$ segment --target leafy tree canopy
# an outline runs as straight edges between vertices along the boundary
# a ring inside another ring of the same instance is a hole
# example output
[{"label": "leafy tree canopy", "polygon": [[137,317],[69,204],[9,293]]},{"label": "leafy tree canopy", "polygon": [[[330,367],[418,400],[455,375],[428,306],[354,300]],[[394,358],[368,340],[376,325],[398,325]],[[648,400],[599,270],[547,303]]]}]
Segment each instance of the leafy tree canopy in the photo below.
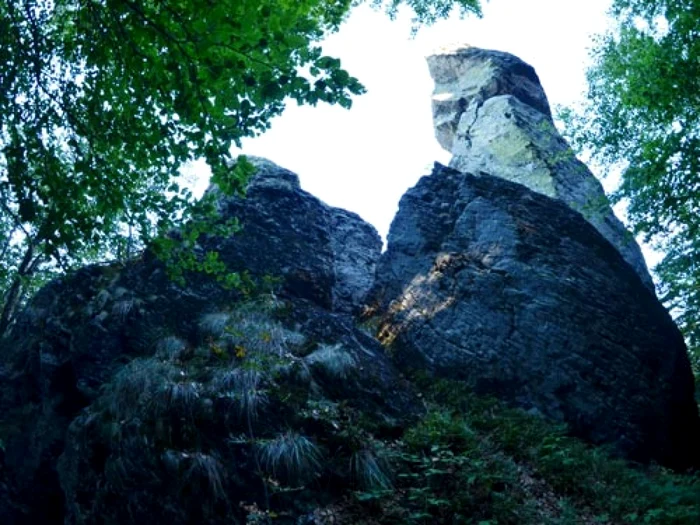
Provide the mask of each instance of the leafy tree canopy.
[{"label": "leafy tree canopy", "polygon": [[568,132],[579,149],[590,151],[603,167],[616,171],[621,167],[621,183],[614,197],[628,201],[628,218],[636,232],[667,254],[656,270],[662,281],[662,298],[675,313],[696,356],[700,347],[700,97],[700,0],[613,0],[612,14],[617,21],[616,27],[598,40],[593,51],[594,64],[588,72],[588,98],[583,110],[577,112],[565,111],[562,115],[569,128]]},{"label": "leafy tree canopy", "polygon": [[[109,256],[128,257],[135,246],[167,230],[191,208],[191,194],[177,182],[182,164],[198,157],[206,159],[219,186],[227,192],[241,191],[248,169],[229,170],[231,144],[264,131],[289,97],[301,104],[329,103],[349,107],[352,95],[363,93],[362,85],[341,67],[340,60],[324,55],[317,41],[337,28],[354,4],[352,0],[5,0],[0,3],[0,294],[3,302],[0,335],[6,329],[18,304],[48,273]],[[416,23],[429,23],[447,15],[456,4],[464,12],[479,13],[478,0],[404,0],[414,10]],[[374,4],[394,15],[402,0],[375,0]]]}]

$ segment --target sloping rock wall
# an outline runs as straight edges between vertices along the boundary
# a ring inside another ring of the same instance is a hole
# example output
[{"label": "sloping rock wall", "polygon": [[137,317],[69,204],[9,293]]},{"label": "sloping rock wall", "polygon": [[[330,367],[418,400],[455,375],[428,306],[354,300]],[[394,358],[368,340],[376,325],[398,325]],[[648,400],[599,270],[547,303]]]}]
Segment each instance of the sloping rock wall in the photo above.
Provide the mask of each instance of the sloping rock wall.
[{"label": "sloping rock wall", "polygon": [[449,166],[463,172],[476,174],[485,173],[520,183],[537,192],[561,200],[584,216],[609,241],[616,247],[649,289],[654,287],[639,246],[613,212],[601,185],[585,165],[578,160],[569,146],[554,127],[548,102],[534,69],[518,58],[507,53],[468,47],[444,50],[428,58],[429,69],[434,80],[433,112],[436,135],[441,145],[454,155]]},{"label": "sloping rock wall", "polygon": [[[283,287],[296,295],[310,299],[326,308],[349,313],[359,306],[372,285],[376,264],[382,249],[382,241],[374,228],[355,214],[345,210],[328,206],[315,197],[301,189],[297,175],[265,159],[248,157],[258,170],[248,187],[246,200],[235,197],[217,199],[221,217],[238,217],[243,225],[242,231],[235,236],[225,239],[216,239],[210,248],[215,248],[231,268],[243,268],[259,276],[266,275],[284,278]],[[216,188],[210,188],[209,192],[217,192]]]},{"label": "sloping rock wall", "polygon": [[[243,523],[256,504],[268,500],[265,478],[272,476],[293,486],[305,482],[300,471],[330,487],[354,484],[346,435],[356,431],[356,418],[375,422],[377,430],[399,428],[422,411],[420,402],[373,337],[357,327],[349,312],[359,309],[372,280],[382,244],[375,230],[354,214],[327,206],[299,188],[297,176],[267,161],[253,159],[260,171],[250,184],[246,200],[234,197],[218,200],[224,219],[236,215],[244,228],[231,238],[203,238],[202,248],[217,248],[230,270],[247,271],[254,280],[270,275],[281,281],[273,297],[249,300],[201,275],[188,275],[184,286],[168,280],[163,265],[148,253],[124,265],[90,266],[44,287],[20,316],[10,335],[0,341],[0,422],[4,451],[0,460],[0,521],[3,525],[75,523]],[[300,515],[324,495],[292,491],[298,502],[266,501],[267,505],[295,506]],[[274,454],[286,447],[299,447],[305,464],[280,464]]]},{"label": "sloping rock wall", "polygon": [[568,423],[573,432],[595,443],[611,443],[622,455],[644,461],[652,459],[677,467],[697,462],[700,422],[693,398],[693,381],[683,337],[653,293],[645,287],[617,251],[595,228],[561,202],[498,177],[472,175],[439,165],[404,195],[388,236],[388,248],[380,261],[375,297],[385,315],[380,335],[402,369],[426,371],[437,376],[464,380],[481,392],[491,393],[537,413]]}]

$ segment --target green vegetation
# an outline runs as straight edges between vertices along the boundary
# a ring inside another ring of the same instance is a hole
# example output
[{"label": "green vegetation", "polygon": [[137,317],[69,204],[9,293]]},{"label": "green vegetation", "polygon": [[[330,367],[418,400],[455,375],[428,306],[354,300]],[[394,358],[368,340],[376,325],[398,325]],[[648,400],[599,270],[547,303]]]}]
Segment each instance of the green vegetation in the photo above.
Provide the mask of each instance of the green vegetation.
[{"label": "green vegetation", "polygon": [[614,173],[621,171],[621,183],[613,198],[628,202],[627,217],[635,232],[666,254],[656,269],[664,302],[674,312],[695,357],[696,371],[700,368],[700,103],[697,95],[700,78],[700,0],[613,0],[611,13],[617,23],[612,30],[598,39],[593,51],[593,66],[588,72],[588,94],[586,104],[578,112],[564,111],[561,116],[566,123],[566,132],[580,151],[588,151],[603,168]]},{"label": "green vegetation", "polygon": [[260,460],[265,470],[274,478],[281,481],[290,486],[299,486],[313,479],[320,473],[322,456],[319,448],[313,441],[298,433],[289,431],[273,439],[262,442],[259,447],[261,456]]},{"label": "green vegetation", "polygon": [[[288,98],[302,104],[331,103],[350,108],[352,96],[364,92],[361,83],[342,68],[340,60],[323,54],[318,42],[329,33],[336,31],[354,4],[348,0],[84,0],[8,0],[0,3],[0,322],[0,335],[12,322],[18,307],[46,280],[75,267],[103,259],[129,259],[157,238],[154,249],[167,262],[172,277],[180,281],[184,271],[195,270],[217,275],[230,287],[242,284],[239,275],[229,275],[215,253],[194,254],[197,238],[216,224],[215,208],[209,199],[194,206],[192,196],[180,179],[180,168],[191,159],[205,159],[212,172],[212,180],[226,194],[242,192],[252,167],[243,161],[231,168],[230,146],[267,130],[271,119],[283,111]],[[480,13],[478,0],[375,0],[374,5],[393,13],[403,3],[414,9],[416,24],[429,23],[448,15],[455,5],[464,13]],[[179,226],[179,242],[166,234]],[[236,223],[221,226],[235,231]]]},{"label": "green vegetation", "polygon": [[363,491],[355,494],[360,506],[356,523],[398,523],[530,524],[625,524],[642,523],[671,524],[694,524],[700,522],[700,475],[676,475],[659,467],[631,467],[621,460],[612,458],[604,449],[592,447],[566,435],[564,429],[520,410],[511,409],[496,400],[476,396],[460,383],[441,381],[426,388],[427,414],[418,424],[406,431],[401,438],[389,443],[389,456],[394,472],[394,487],[388,490]]},{"label": "green vegetation", "polygon": [[[120,523],[132,514],[180,520],[198,516],[205,521],[226,516],[235,520],[243,508],[262,519],[279,503],[280,495],[316,479],[322,469],[322,449],[300,431],[292,429],[306,397],[293,398],[285,388],[285,376],[304,366],[294,350],[305,341],[297,334],[281,327],[274,317],[280,306],[272,296],[261,296],[222,312],[209,314],[201,320],[198,339],[165,336],[155,345],[153,357],[136,358],[121,369],[111,382],[105,386],[87,421],[78,426],[83,449],[68,459],[95,503],[120,494],[129,501],[119,514],[100,516],[108,523]],[[103,481],[88,477],[94,467],[88,463],[97,450],[103,451]],[[142,495],[131,495],[131,491],[140,483]],[[162,494],[158,501],[153,500],[154,494]]]},{"label": "green vegetation", "polygon": [[[700,475],[676,474],[658,467],[630,466],[607,452],[567,436],[564,428],[491,399],[476,396],[463,384],[426,378],[411,378],[424,401],[424,412],[397,427],[375,411],[360,409],[349,401],[329,396],[322,381],[351,385],[358,366],[343,345],[314,341],[291,329],[290,305],[268,293],[249,300],[221,307],[201,317],[195,335],[165,335],[151,345],[151,352],[126,364],[72,427],[78,448],[64,455],[85,499],[83,513],[92,508],[125,513],[103,516],[105,523],[123,523],[128,513],[165,520],[200,519],[212,523],[233,518],[253,523],[291,523],[303,513],[358,525],[450,523],[463,524],[695,524],[700,517]],[[114,498],[129,501],[122,507],[109,504]],[[114,294],[116,302],[125,295]]]},{"label": "green vegetation", "polygon": [[[604,448],[592,447],[566,435],[565,429],[490,398],[475,396],[464,384],[418,377],[412,380],[421,393],[425,411],[403,430],[385,424],[379,415],[356,410],[349,402],[327,399],[316,382],[323,373],[344,381],[327,362],[340,348],[311,342],[282,324],[288,305],[265,295],[202,318],[198,340],[167,336],[156,345],[154,357],[137,358],[121,370],[75,429],[82,448],[63,460],[78,462],[72,470],[84,485],[86,510],[128,494],[126,507],[107,504],[105,508],[126,513],[100,517],[107,523],[118,523],[130,515],[179,520],[195,518],[214,523],[224,519],[244,519],[249,523],[292,523],[302,513],[316,518],[360,525],[452,523],[457,524],[696,524],[700,518],[700,475],[676,474],[658,467],[631,466],[610,456]],[[103,456],[104,469],[95,468],[96,455]]]}]

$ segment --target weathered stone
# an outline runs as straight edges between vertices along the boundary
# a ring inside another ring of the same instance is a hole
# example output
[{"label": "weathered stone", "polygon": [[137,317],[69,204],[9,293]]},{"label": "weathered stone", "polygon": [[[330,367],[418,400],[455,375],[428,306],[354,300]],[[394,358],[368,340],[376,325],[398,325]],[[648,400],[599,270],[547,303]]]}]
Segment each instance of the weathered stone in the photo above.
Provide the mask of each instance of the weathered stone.
[{"label": "weathered stone", "polygon": [[459,121],[464,113],[474,114],[476,109],[493,96],[511,94],[552,120],[549,104],[534,68],[511,54],[470,47],[442,48],[427,58],[430,73],[435,83],[433,98],[433,115],[436,137],[443,148],[450,152],[454,148]]},{"label": "weathered stone", "polygon": [[[100,396],[74,419],[68,428],[64,448],[57,462],[58,477],[65,500],[65,523],[128,523],[150,521],[185,525],[197,521],[215,524],[244,523],[246,512],[238,503],[266,501],[259,469],[292,486],[295,480],[284,477],[297,474],[269,470],[282,467],[264,464],[259,450],[265,442],[292,434],[313,444],[317,460],[306,466],[308,480],[338,475],[350,463],[347,453],[321,445],[338,438],[333,433],[348,431],[346,420],[353,412],[374,418],[385,428],[398,428],[419,414],[420,404],[405,380],[400,379],[376,339],[356,329],[348,316],[328,312],[304,300],[291,300],[284,308],[290,315],[281,323],[274,311],[248,307],[242,314],[233,309],[231,329],[270,333],[271,341],[256,344],[254,337],[244,337],[248,354],[248,368],[242,359],[212,361],[204,367],[195,360],[165,360],[152,357],[135,360],[115,374]],[[294,498],[306,498],[312,510],[314,498],[328,497],[316,486],[296,488]],[[254,361],[254,353],[262,354],[263,360]],[[195,442],[207,445],[193,451]]]},{"label": "weathered stone", "polygon": [[434,171],[404,195],[388,236],[388,248],[380,261],[375,298],[387,313],[380,336],[391,345],[398,364],[405,369],[427,370],[437,376],[465,380],[479,391],[491,393],[552,418],[567,422],[574,433],[596,443],[611,443],[622,455],[641,460],[654,459],[672,467],[697,463],[700,423],[693,397],[693,380],[683,338],[663,306],[635,275],[613,246],[577,213],[555,200],[503,179],[486,175],[477,177],[437,165]]},{"label": "weathered stone", "polygon": [[250,157],[250,161],[258,168],[258,174],[251,180],[245,199],[234,197],[219,199],[219,208],[223,217],[239,217],[243,228],[240,233],[227,239],[215,239],[214,244],[224,261],[233,269],[245,269],[259,276],[267,275],[284,278],[283,286],[293,294],[313,300],[322,306],[337,311],[351,312],[363,304],[363,299],[373,283],[375,267],[382,248],[382,241],[375,229],[354,213],[328,206],[315,197],[300,189],[297,176],[265,159]]},{"label": "weathered stone", "polygon": [[474,48],[458,48],[443,51],[428,58],[429,67],[436,84],[433,99],[433,112],[436,135],[441,145],[454,155],[449,166],[465,173],[485,173],[517,182],[547,196],[559,199],[581,214],[616,247],[649,289],[654,290],[654,286],[642,254],[635,240],[613,213],[601,184],[578,158],[554,127],[548,102],[533,68],[513,55]]},{"label": "weathered stone", "polygon": [[[184,286],[168,280],[163,265],[149,253],[126,264],[86,267],[43,288],[20,315],[10,334],[0,341],[0,426],[3,430],[4,457],[0,457],[0,520],[4,525],[70,523],[219,523],[244,522],[245,514],[240,501],[265,501],[260,468],[255,462],[259,440],[273,440],[290,432],[314,443],[329,443],[361,414],[385,429],[396,429],[423,410],[410,385],[401,378],[376,339],[356,327],[350,312],[357,310],[372,282],[382,243],[373,228],[352,213],[329,207],[299,188],[297,175],[257,158],[258,173],[248,188],[247,198],[220,198],[220,211],[239,218],[244,229],[232,238],[207,237],[200,247],[217,249],[231,270],[246,271],[255,279],[269,275],[279,280],[272,306],[244,301],[239,292],[225,290],[204,275],[187,275]],[[349,483],[349,456],[319,447],[319,453],[330,454],[317,474]],[[183,493],[183,480],[213,497],[201,502],[196,491]]]}]

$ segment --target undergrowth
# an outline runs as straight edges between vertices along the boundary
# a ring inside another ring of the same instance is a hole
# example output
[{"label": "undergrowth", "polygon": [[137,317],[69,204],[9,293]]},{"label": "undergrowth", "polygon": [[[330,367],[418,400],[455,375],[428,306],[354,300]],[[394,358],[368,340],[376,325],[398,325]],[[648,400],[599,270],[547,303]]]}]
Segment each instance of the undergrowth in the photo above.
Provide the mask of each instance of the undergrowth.
[{"label": "undergrowth", "polygon": [[339,383],[347,390],[360,365],[344,344],[313,341],[279,320],[285,313],[283,302],[266,296],[202,316],[196,336],[167,335],[155,344],[152,355],[136,359],[122,368],[76,428],[76,450],[62,462],[74,478],[76,515],[97,512],[102,523],[132,523],[143,517],[162,523],[350,524],[355,525],[398,524],[550,525],[625,524],[700,524],[700,475],[678,475],[659,467],[635,467],[566,435],[565,429],[489,398],[475,396],[463,383],[413,378],[425,405],[425,414],[407,429],[382,423],[378,414],[328,394],[320,385]]},{"label": "undergrowth", "polygon": [[394,486],[390,489],[367,490],[355,493],[359,518],[355,523],[462,524],[494,525],[499,524],[679,524],[697,525],[700,521],[700,474],[679,475],[657,466],[633,467],[622,460],[611,457],[605,449],[590,446],[565,434],[565,429],[489,398],[477,397],[460,383],[440,381],[423,388],[428,412],[422,420],[389,445],[389,455],[394,471]]}]

